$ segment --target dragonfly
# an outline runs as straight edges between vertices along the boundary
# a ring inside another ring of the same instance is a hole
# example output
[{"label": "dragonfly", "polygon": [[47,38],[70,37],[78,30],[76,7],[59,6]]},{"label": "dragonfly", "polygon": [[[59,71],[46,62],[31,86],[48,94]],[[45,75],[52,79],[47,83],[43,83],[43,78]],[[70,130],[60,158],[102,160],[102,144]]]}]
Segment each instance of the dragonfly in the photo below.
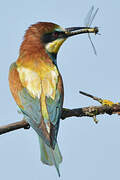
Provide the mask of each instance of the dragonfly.
[{"label": "dragonfly", "polygon": [[[92,6],[87,15],[84,21],[84,25],[87,27],[91,27],[91,26],[96,15],[99,9],[98,7],[95,11],[94,13],[94,6]],[[97,54],[97,52],[95,47],[93,43],[91,38],[90,33],[88,33],[88,37],[91,43],[93,50],[95,54],[96,56]],[[98,34],[98,33],[97,32],[97,34]],[[99,35],[100,35],[100,34],[99,33]]]}]

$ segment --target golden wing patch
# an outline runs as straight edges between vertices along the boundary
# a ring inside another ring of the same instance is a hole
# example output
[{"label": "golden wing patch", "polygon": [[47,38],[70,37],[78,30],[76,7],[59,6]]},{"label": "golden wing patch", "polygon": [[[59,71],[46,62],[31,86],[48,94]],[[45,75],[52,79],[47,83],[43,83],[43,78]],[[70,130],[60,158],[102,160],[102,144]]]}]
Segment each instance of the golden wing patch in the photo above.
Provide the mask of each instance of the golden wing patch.
[{"label": "golden wing patch", "polygon": [[23,86],[28,90],[30,94],[33,98],[38,97],[40,100],[41,93],[45,95],[43,96],[51,97],[53,100],[55,97],[56,89],[58,78],[58,74],[57,72],[53,70],[43,73],[41,68],[41,73],[38,74],[38,73],[30,69],[26,68],[22,66],[18,67],[17,69],[19,73],[19,76]]},{"label": "golden wing patch", "polygon": [[18,67],[17,69],[19,73],[20,79],[24,87],[27,88],[27,89],[32,97],[34,98],[36,97],[40,98],[41,92],[41,81],[39,75],[35,72],[27,68],[25,68],[21,66],[22,67]]}]

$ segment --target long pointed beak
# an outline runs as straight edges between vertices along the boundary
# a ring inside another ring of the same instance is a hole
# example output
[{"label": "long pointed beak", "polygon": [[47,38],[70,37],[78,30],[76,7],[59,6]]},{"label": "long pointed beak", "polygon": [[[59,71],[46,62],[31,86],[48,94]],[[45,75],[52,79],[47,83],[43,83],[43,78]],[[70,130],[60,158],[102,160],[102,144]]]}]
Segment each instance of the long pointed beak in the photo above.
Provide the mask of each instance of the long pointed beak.
[{"label": "long pointed beak", "polygon": [[65,33],[66,37],[68,37],[80,34],[87,33],[94,33],[96,35],[99,31],[98,27],[93,27],[95,28],[89,27],[71,27],[64,29],[66,30]]}]

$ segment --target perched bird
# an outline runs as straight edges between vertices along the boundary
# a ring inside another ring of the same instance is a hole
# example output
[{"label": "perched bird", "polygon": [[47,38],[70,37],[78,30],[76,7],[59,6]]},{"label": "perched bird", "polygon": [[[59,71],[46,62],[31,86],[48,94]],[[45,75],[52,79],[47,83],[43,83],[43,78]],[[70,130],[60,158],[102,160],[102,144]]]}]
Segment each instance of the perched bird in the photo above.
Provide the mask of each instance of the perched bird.
[{"label": "perched bird", "polygon": [[39,138],[41,154],[41,161],[45,164],[50,165],[54,165],[56,168],[59,176],[60,176],[59,165],[62,161],[62,156],[59,149],[57,142],[57,137],[59,126],[60,119],[62,111],[64,91],[63,86],[62,78],[58,69],[57,62],[57,54],[60,47],[65,40],[69,37],[77,34],[86,33],[97,33],[99,29],[95,28],[85,27],[63,28],[53,23],[45,22],[38,22],[38,23],[31,25],[26,32],[22,43],[20,48],[18,60],[10,66],[9,77],[9,84],[11,92],[25,119],[36,132],[38,134]]}]

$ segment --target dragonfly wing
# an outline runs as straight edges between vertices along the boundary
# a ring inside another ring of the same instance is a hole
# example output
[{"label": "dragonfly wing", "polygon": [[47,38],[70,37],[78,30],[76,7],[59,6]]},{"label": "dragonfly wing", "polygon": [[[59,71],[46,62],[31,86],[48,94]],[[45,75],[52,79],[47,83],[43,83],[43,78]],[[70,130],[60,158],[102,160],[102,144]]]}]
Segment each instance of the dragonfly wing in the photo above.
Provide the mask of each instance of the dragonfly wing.
[{"label": "dragonfly wing", "polygon": [[94,6],[92,6],[88,13],[87,14],[87,15],[84,21],[84,25],[88,27],[90,26],[91,18],[94,8]]}]

